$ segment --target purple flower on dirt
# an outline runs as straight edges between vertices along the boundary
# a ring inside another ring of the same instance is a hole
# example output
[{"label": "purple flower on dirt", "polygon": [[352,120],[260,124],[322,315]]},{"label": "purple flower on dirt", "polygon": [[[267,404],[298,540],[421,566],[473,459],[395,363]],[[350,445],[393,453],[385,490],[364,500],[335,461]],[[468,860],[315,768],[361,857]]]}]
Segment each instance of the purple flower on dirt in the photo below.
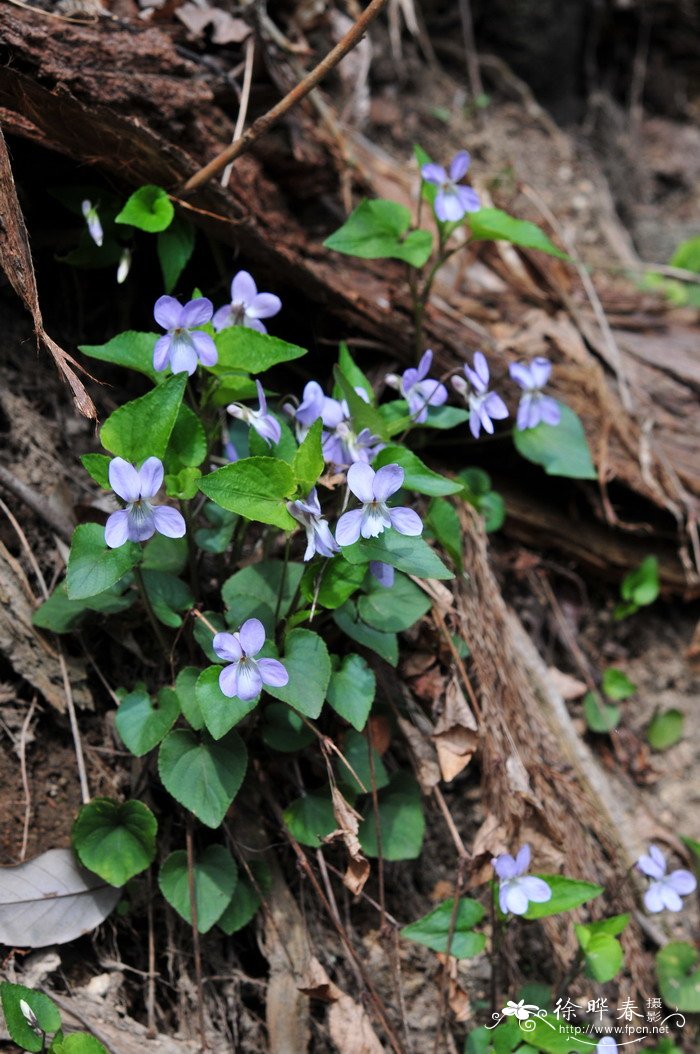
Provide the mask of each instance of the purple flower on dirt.
[{"label": "purple flower on dirt", "polygon": [[217,332],[229,327],[238,325],[254,329],[262,333],[267,333],[266,327],[261,320],[274,316],[281,310],[282,304],[279,297],[270,293],[259,293],[255,281],[248,271],[241,270],[234,276],[231,286],[231,302],[217,310],[213,318],[213,325]]},{"label": "purple flower on dirt", "polygon": [[193,329],[209,322],[212,318],[213,306],[208,298],[197,298],[183,306],[173,297],[164,295],[157,300],[154,309],[155,320],[168,333],[158,338],[154,347],[153,366],[156,371],[163,370],[169,363],[173,374],[185,372],[189,375],[194,374],[199,360],[205,367],[217,364],[218,354],[213,339],[209,334]]},{"label": "purple flower on dirt", "polygon": [[453,222],[460,221],[466,213],[477,211],[481,208],[479,196],[470,186],[459,185],[459,181],[465,176],[470,164],[470,154],[465,151],[460,151],[453,158],[448,172],[440,165],[432,163],[425,164],[421,170],[422,179],[438,187],[434,205],[435,213],[438,219],[443,222]]},{"label": "purple flower on dirt", "polygon": [[553,398],[544,394],[542,390],[548,382],[552,367],[551,361],[543,357],[536,357],[529,363],[512,363],[509,367],[509,373],[523,391],[517,412],[516,429],[523,430],[533,428],[542,422],[554,426],[559,424],[561,416],[560,404]]},{"label": "purple flower on dirt", "polygon": [[407,403],[411,417],[416,423],[422,423],[427,420],[429,407],[443,405],[448,397],[448,390],[441,382],[427,377],[432,364],[433,354],[432,350],[426,350],[419,362],[417,368],[409,368],[400,376],[393,374],[387,375],[385,379],[387,385],[398,390]]},{"label": "purple flower on dirt", "polygon": [[232,403],[227,406],[227,411],[232,416],[241,420],[250,427],[270,445],[279,443],[281,436],[281,426],[275,417],[267,411],[267,403],[263,387],[259,380],[256,381],[259,405],[256,410],[239,403]]},{"label": "purple flower on dirt", "polygon": [[515,858],[508,854],[502,854],[492,860],[492,864],[499,879],[499,902],[501,910],[504,914],[510,912],[521,916],[527,912],[529,903],[543,903],[551,900],[552,892],[550,886],[542,879],[526,874],[531,858],[529,845],[525,844],[518,852]]},{"label": "purple flower on dirt", "polygon": [[663,852],[652,843],[647,854],[643,854],[636,862],[636,868],[652,880],[644,895],[644,904],[649,912],[656,913],[665,909],[676,912],[683,908],[681,897],[692,893],[697,887],[696,879],[690,871],[680,869],[667,874],[667,865]]},{"label": "purple flower on dirt", "polygon": [[394,567],[381,561],[370,561],[369,570],[371,574],[379,584],[385,588],[389,589],[393,587],[395,576],[395,571]]},{"label": "purple flower on dirt", "polygon": [[86,199],[82,203],[81,207],[83,215],[86,221],[88,232],[94,243],[100,248],[103,244],[103,230],[97,209],[90,201]]},{"label": "purple flower on dirt", "polygon": [[148,540],[157,532],[167,537],[180,538],[186,533],[185,521],[180,512],[168,506],[156,506],[151,503],[162,485],[164,472],[162,462],[156,457],[149,457],[139,469],[119,456],[111,460],[109,467],[109,481],[113,491],[126,503],[126,508],[113,513],[108,518],[105,529],[105,543],[111,548],[121,547],[126,541],[139,542]]},{"label": "purple flower on dirt", "polygon": [[[488,365],[484,355],[477,351],[474,355],[474,364],[473,369],[465,364],[464,369],[466,380],[458,375],[452,378],[452,385],[465,399],[470,410],[469,427],[474,438],[478,438],[482,427],[489,435],[494,433],[493,420],[501,420],[508,417],[508,410],[502,398],[495,392],[489,390],[490,375]],[[468,390],[469,384],[473,390]]]},{"label": "purple flower on dirt", "polygon": [[328,522],[323,517],[315,486],[305,500],[296,500],[287,503],[287,508],[290,513],[305,529],[307,538],[307,545],[303,561],[309,561],[316,553],[324,557],[330,557],[339,551],[339,547],[332,535]]},{"label": "purple flower on dirt", "polygon": [[260,692],[264,684],[276,687],[282,687],[288,683],[288,674],[283,664],[277,660],[268,658],[254,659],[265,643],[265,630],[261,621],[254,617],[244,622],[239,631],[234,633],[219,633],[214,636],[213,649],[218,657],[231,663],[223,668],[219,676],[219,685],[223,694],[230,698],[237,697],[244,701],[253,700]]},{"label": "purple flower on dirt", "polygon": [[358,461],[350,466],[347,478],[349,490],[362,502],[362,508],[344,513],[339,519],[336,530],[336,540],[340,546],[351,545],[361,537],[371,538],[379,536],[386,529],[392,527],[403,535],[416,536],[422,534],[423,523],[415,511],[407,507],[389,508],[386,503],[391,496],[402,487],[405,471],[397,464],[386,465],[375,472],[369,465]]}]

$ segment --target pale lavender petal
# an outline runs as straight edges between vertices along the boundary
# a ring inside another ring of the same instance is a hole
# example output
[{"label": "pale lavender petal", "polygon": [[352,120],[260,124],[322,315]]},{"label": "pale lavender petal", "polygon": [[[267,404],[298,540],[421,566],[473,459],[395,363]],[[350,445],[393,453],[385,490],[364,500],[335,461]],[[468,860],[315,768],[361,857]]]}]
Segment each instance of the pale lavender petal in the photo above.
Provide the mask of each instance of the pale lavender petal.
[{"label": "pale lavender petal", "polygon": [[509,910],[508,906],[507,897],[508,890],[506,885],[502,883],[499,887],[499,905],[502,913],[507,914]]},{"label": "pale lavender petal", "polygon": [[551,361],[544,357],[535,357],[531,363],[531,371],[535,386],[542,389],[547,383],[551,374],[552,366]]},{"label": "pale lavender petal", "polygon": [[263,322],[256,318],[251,317],[247,313],[244,317],[243,323],[244,327],[249,328],[261,333],[266,334],[267,330]]},{"label": "pale lavender petal", "polygon": [[648,854],[643,854],[638,860],[636,865],[639,870],[648,876],[655,879],[659,879],[663,877],[666,871],[666,862],[663,854],[655,845],[651,845]]},{"label": "pale lavender petal", "polygon": [[309,426],[315,422],[322,414],[324,407],[324,403],[326,398],[320,385],[314,381],[310,381],[305,385],[302,395],[302,400],[296,411],[295,416],[300,423]]},{"label": "pale lavender petal", "polygon": [[515,877],[517,871],[515,859],[510,854],[504,853],[492,859],[492,865],[497,875],[501,879],[509,879]]},{"label": "pale lavender petal", "polygon": [[256,618],[251,618],[244,622],[239,632],[239,637],[242,648],[247,656],[254,656],[260,651],[265,642],[265,629],[261,621]]},{"label": "pale lavender petal", "polygon": [[227,304],[217,310],[213,316],[212,322],[214,329],[218,332],[235,324],[235,319],[231,304]]},{"label": "pale lavender petal", "polygon": [[181,333],[171,338],[171,347],[170,364],[173,374],[185,372],[190,376],[196,371],[198,360],[196,351],[190,335],[185,333]]},{"label": "pale lavender petal", "polygon": [[459,186],[455,188],[456,195],[463,213],[480,211],[481,206],[481,202],[478,194],[471,186]]},{"label": "pale lavender petal", "polygon": [[552,896],[552,891],[547,882],[542,879],[535,876],[524,876],[518,880],[519,886],[523,891],[530,902],[537,903],[543,903],[549,901]]},{"label": "pale lavender petal", "polygon": [[269,658],[264,658],[257,661],[258,668],[263,684],[270,685],[276,687],[281,687],[287,684],[289,680],[288,673],[282,663],[277,660]]},{"label": "pale lavender petal", "polygon": [[556,426],[560,423],[561,417],[561,408],[559,403],[551,397],[542,395],[539,400],[540,404],[540,414],[542,421],[551,426]]},{"label": "pale lavender petal", "polygon": [[254,417],[251,421],[251,427],[264,439],[269,443],[278,444],[281,438],[281,427],[279,422],[269,413],[261,417]]},{"label": "pale lavender petal", "polygon": [[418,389],[418,386],[414,386],[412,390],[408,392],[407,401],[410,415],[415,422],[421,424],[427,420],[428,416],[428,402]]},{"label": "pale lavender petal", "polygon": [[488,363],[484,355],[481,351],[476,351],[473,358],[474,370],[484,386],[488,386],[490,375]]},{"label": "pale lavender petal", "polygon": [[516,871],[516,875],[523,875],[528,869],[531,858],[531,854],[529,844],[524,844],[520,849],[515,857]]},{"label": "pale lavender petal", "polygon": [[470,410],[469,422],[469,426],[471,433],[475,439],[479,438],[481,426],[481,421],[479,415],[475,409]]},{"label": "pale lavender petal", "polygon": [[102,247],[104,237],[102,225],[96,210],[92,209],[88,214],[86,218],[88,231],[93,241],[97,247]]},{"label": "pale lavender petal", "polygon": [[649,887],[644,894],[643,898],[645,906],[650,913],[657,913],[664,910],[665,902],[663,892],[663,883],[659,882],[654,882]]},{"label": "pale lavender petal", "polygon": [[153,515],[155,523],[155,530],[166,537],[173,538],[179,538],[184,536],[186,532],[186,523],[181,513],[177,510],[168,506],[157,506],[153,508]]},{"label": "pale lavender petal", "polygon": [[348,511],[340,517],[336,527],[336,540],[340,546],[347,546],[355,543],[359,539],[361,530],[363,513],[362,509]]},{"label": "pale lavender petal", "polygon": [[[433,353],[431,349],[427,349],[422,356],[419,362],[416,373],[415,381],[411,382],[419,381],[425,378],[429,373],[433,358]],[[409,384],[407,381],[407,374],[413,371],[406,370],[404,374],[404,382],[408,388]]]},{"label": "pale lavender petal", "polygon": [[244,701],[248,701],[254,698],[261,692],[263,681],[258,667],[258,663],[255,660],[245,659],[238,664],[238,676],[237,693],[239,698]]},{"label": "pale lavender petal", "polygon": [[108,519],[105,528],[105,542],[108,547],[115,548],[122,546],[128,540],[128,514],[127,510],[120,510],[111,514]]},{"label": "pale lavender petal", "polygon": [[483,429],[489,434],[494,434],[494,426],[490,417],[485,408],[484,402],[480,402],[475,408],[476,414]]},{"label": "pale lavender petal", "polygon": [[128,536],[131,541],[141,542],[150,539],[154,534],[156,529],[154,511],[146,502],[142,504],[131,506],[127,509],[127,516]]},{"label": "pale lavender petal", "polygon": [[458,182],[465,176],[470,164],[470,154],[466,151],[460,151],[454,157],[450,165],[449,173],[450,177],[454,182]]},{"label": "pale lavender petal", "polygon": [[253,299],[246,309],[246,314],[250,317],[256,319],[262,319],[271,317],[275,315],[281,310],[282,304],[281,299],[274,294],[268,293],[259,293]]},{"label": "pale lavender petal", "polygon": [[389,515],[389,511],[386,507],[379,504],[364,505],[362,512],[361,534],[364,539],[378,537],[386,529],[391,526],[391,520]]},{"label": "pale lavender petal", "polygon": [[267,403],[264,389],[260,381],[256,379],[256,386],[259,404],[260,413],[264,415],[267,410]]},{"label": "pale lavender petal", "polygon": [[415,511],[406,507],[400,507],[389,510],[389,515],[392,527],[402,535],[413,536],[421,535],[423,530],[423,525],[421,519]]},{"label": "pale lavender petal", "polygon": [[672,872],[666,880],[667,884],[677,893],[683,895],[687,895],[693,892],[697,886],[697,881],[692,873],[684,869],[680,869]]},{"label": "pale lavender petal", "polygon": [[163,465],[160,459],[156,457],[149,457],[143,464],[138,472],[139,478],[139,497],[147,500],[155,497],[162,485],[164,473]]},{"label": "pale lavender petal", "polygon": [[658,884],[660,888],[659,892],[665,908],[673,912],[678,912],[682,910],[683,904],[681,898],[675,890],[670,885],[667,881],[663,881]]},{"label": "pale lavender petal", "polygon": [[134,466],[121,457],[115,457],[110,462],[108,474],[110,486],[115,493],[126,502],[133,502],[138,500],[140,496],[140,475]]},{"label": "pale lavender petal", "polygon": [[449,190],[440,190],[436,196],[435,203],[435,212],[438,218],[443,222],[456,222],[462,219],[464,212],[459,196],[455,191]]},{"label": "pale lavender petal", "polygon": [[213,313],[213,304],[208,298],[202,297],[191,300],[185,305],[182,311],[181,320],[181,325],[187,328],[203,325],[211,321]]},{"label": "pale lavender petal", "polygon": [[316,521],[314,525],[315,543],[316,550],[321,556],[328,557],[339,551],[339,547],[332,535],[328,521],[321,519]]},{"label": "pale lavender petal", "polygon": [[196,331],[190,334],[197,354],[202,365],[209,367],[216,365],[218,358],[218,353],[213,338],[208,334],[200,331]]},{"label": "pale lavender petal", "polygon": [[257,295],[257,287],[255,282],[249,272],[241,270],[234,276],[231,286],[231,297],[233,302],[242,304],[247,307]]},{"label": "pale lavender petal", "polygon": [[508,410],[502,398],[496,392],[490,392],[487,396],[484,402],[484,408],[490,418],[497,420],[508,418]]},{"label": "pale lavender petal", "polygon": [[219,676],[219,686],[223,694],[229,698],[235,698],[238,694],[238,674],[239,664],[237,661],[221,669]]},{"label": "pale lavender petal", "polygon": [[371,561],[369,565],[370,572],[378,583],[385,588],[393,588],[395,577],[395,569],[390,565],[380,561]]},{"label": "pale lavender petal", "polygon": [[165,334],[158,338],[154,346],[153,361],[153,368],[157,371],[164,369],[167,365],[169,356],[172,338],[169,334]]},{"label": "pale lavender petal", "polygon": [[606,1035],[600,1039],[596,1047],[596,1054],[618,1054],[618,1046],[616,1041],[612,1036]]},{"label": "pale lavender petal", "polygon": [[404,471],[402,467],[396,464],[389,464],[378,469],[374,477],[372,484],[373,498],[378,501],[384,502],[401,488],[404,480]]},{"label": "pale lavender petal", "polygon": [[447,173],[443,167],[434,163],[429,163],[422,166],[421,171],[422,178],[427,182],[434,184],[439,184],[444,183],[447,179]]},{"label": "pale lavender petal", "polygon": [[440,406],[444,404],[448,397],[448,392],[446,387],[441,383],[432,379],[428,379],[418,383],[413,390],[418,393],[423,403],[429,406]]},{"label": "pale lavender petal", "polygon": [[528,908],[528,899],[525,891],[517,884],[508,882],[505,893],[505,901],[507,906],[507,910],[517,915],[522,915],[526,913]]},{"label": "pale lavender petal", "polygon": [[224,454],[229,462],[235,462],[239,460],[239,455],[233,443],[229,439],[224,445]]},{"label": "pale lavender petal", "polygon": [[[422,376],[417,368],[409,367],[404,372],[399,382],[405,392],[409,392],[420,380]],[[385,379],[387,383],[396,376],[394,375],[388,375]]]},{"label": "pale lavender petal", "polygon": [[180,326],[182,313],[183,310],[181,304],[173,297],[164,295],[157,300],[154,307],[154,317],[157,323],[163,328],[167,330],[171,330]]},{"label": "pale lavender petal", "polygon": [[526,389],[531,388],[535,386],[530,367],[524,363],[518,362],[509,364],[509,373],[511,377],[521,388]]},{"label": "pale lavender petal", "polygon": [[243,650],[237,636],[231,633],[226,632],[222,632],[215,635],[212,642],[212,646],[215,653],[219,658],[235,662],[239,661],[243,655]]},{"label": "pale lavender petal", "polygon": [[652,843],[649,848],[649,855],[662,870],[665,874],[666,868],[666,862],[665,855],[659,847]]},{"label": "pale lavender petal", "polygon": [[347,478],[348,486],[352,493],[362,502],[366,504],[371,503],[374,499],[374,493],[373,486],[375,478],[375,472],[369,465],[363,462],[356,462],[349,467]]},{"label": "pale lavender petal", "polygon": [[516,429],[523,431],[535,426],[538,422],[539,416],[536,406],[534,406],[535,401],[530,393],[527,393],[522,396],[518,406],[516,421]]},{"label": "pale lavender petal", "polygon": [[331,429],[335,428],[348,416],[343,406],[340,401],[330,398],[324,396],[324,401],[322,409],[322,417],[324,425]]}]

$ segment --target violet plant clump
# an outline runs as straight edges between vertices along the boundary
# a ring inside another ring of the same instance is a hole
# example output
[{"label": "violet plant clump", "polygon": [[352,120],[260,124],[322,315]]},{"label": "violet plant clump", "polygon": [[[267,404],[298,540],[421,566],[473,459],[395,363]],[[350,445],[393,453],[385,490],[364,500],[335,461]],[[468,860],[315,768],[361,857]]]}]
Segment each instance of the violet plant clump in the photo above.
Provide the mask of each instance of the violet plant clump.
[{"label": "violet plant clump", "polygon": [[657,913],[664,910],[679,912],[683,907],[682,897],[688,895],[696,890],[697,882],[694,875],[685,869],[677,869],[668,874],[665,856],[657,846],[652,844],[647,852],[638,859],[636,865],[637,869],[651,880],[644,894],[644,905],[650,913]]},{"label": "violet plant clump", "polygon": [[263,320],[273,317],[279,313],[282,307],[282,302],[276,294],[259,292],[251,273],[241,269],[234,277],[231,284],[231,302],[218,309],[213,316],[212,323],[216,332],[234,326],[242,326],[254,329],[262,333],[267,333]]},{"label": "violet plant clump", "polygon": [[504,914],[524,915],[527,911],[530,903],[545,903],[551,899],[552,891],[547,882],[540,878],[527,874],[531,858],[530,846],[526,844],[521,847],[515,857],[505,853],[493,859],[492,864],[495,872],[499,879],[499,905]]}]

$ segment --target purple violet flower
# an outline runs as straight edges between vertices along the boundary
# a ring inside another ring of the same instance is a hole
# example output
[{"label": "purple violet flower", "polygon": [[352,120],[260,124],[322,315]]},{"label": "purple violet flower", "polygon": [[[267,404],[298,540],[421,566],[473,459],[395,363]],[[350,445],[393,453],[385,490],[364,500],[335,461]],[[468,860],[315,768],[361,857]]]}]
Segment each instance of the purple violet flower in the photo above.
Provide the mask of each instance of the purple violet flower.
[{"label": "purple violet flower", "polygon": [[421,535],[423,528],[422,520],[414,510],[404,507],[389,509],[386,503],[390,496],[401,488],[404,478],[404,470],[399,465],[391,464],[374,471],[368,464],[357,462],[351,465],[348,471],[347,479],[349,490],[362,502],[362,508],[344,513],[339,519],[336,530],[336,540],[340,546],[351,545],[361,537],[370,538],[379,536],[386,529],[392,527],[401,534],[411,536]]},{"label": "purple violet flower", "polygon": [[504,914],[511,912],[517,915],[523,915],[527,912],[529,903],[543,903],[551,900],[552,894],[550,886],[542,879],[526,874],[531,856],[529,845],[525,844],[518,852],[515,858],[508,854],[502,854],[492,860],[492,864],[499,879],[499,902],[501,910]]},{"label": "purple violet flower", "polygon": [[[378,436],[373,435],[367,427],[358,432],[355,431],[347,402],[326,398],[322,414],[323,422],[327,429],[322,436],[323,455],[326,461],[337,467],[343,467],[358,462],[369,463],[384,446]],[[365,402],[369,402],[369,398],[364,388],[358,387],[354,390]]]},{"label": "purple violet flower", "polygon": [[422,179],[438,187],[434,205],[435,213],[438,219],[443,222],[453,222],[460,221],[466,213],[477,211],[481,208],[479,196],[473,188],[458,183],[465,176],[470,164],[470,155],[465,151],[459,151],[452,160],[448,174],[442,166],[432,163],[424,165],[421,170]]},{"label": "purple violet flower", "polygon": [[157,532],[167,537],[176,538],[184,536],[186,532],[185,520],[180,512],[168,506],[153,506],[152,501],[162,485],[164,472],[162,462],[156,457],[149,457],[139,469],[119,456],[111,460],[109,467],[109,482],[114,492],[127,504],[126,508],[113,513],[108,518],[105,529],[105,542],[109,548],[121,547],[126,541],[139,542],[148,540]]},{"label": "purple violet flower", "polygon": [[411,417],[416,423],[424,423],[427,419],[429,406],[442,406],[447,401],[448,395],[447,388],[439,381],[427,377],[432,364],[433,354],[432,350],[427,350],[421,358],[417,368],[407,368],[401,377],[392,373],[386,376],[385,381],[391,387],[398,390],[407,403]]},{"label": "purple violet flower", "polygon": [[237,633],[219,633],[214,636],[213,649],[218,657],[227,661],[231,664],[224,667],[219,676],[219,685],[223,694],[230,698],[237,697],[244,701],[253,700],[260,692],[264,684],[280,688],[288,683],[288,674],[283,664],[279,660],[267,658],[254,659],[265,643],[265,630],[261,621],[254,617],[245,621]]},{"label": "purple violet flower", "polygon": [[543,357],[536,357],[529,363],[512,363],[509,367],[509,373],[523,391],[517,412],[516,427],[519,431],[536,427],[541,422],[554,426],[559,424],[561,416],[560,404],[553,398],[544,394],[542,390],[548,382],[552,367],[551,361]]},{"label": "purple violet flower", "polygon": [[216,311],[213,318],[213,326],[217,332],[231,326],[240,325],[266,334],[266,328],[261,320],[275,316],[281,309],[282,303],[279,297],[270,293],[258,293],[255,281],[247,271],[241,270],[234,277],[231,284],[231,302]]},{"label": "purple violet flower", "polygon": [[316,553],[324,557],[330,557],[341,550],[333,537],[327,520],[323,518],[315,486],[305,500],[292,501],[287,503],[287,508],[291,515],[305,528],[307,539],[307,546],[304,556],[304,561],[309,561]]},{"label": "purple violet flower", "polygon": [[297,440],[301,443],[316,420],[323,417],[325,405],[328,400],[318,382],[310,381],[304,386],[301,402],[296,406],[296,401],[284,404],[283,410],[293,419]]},{"label": "purple violet flower", "polygon": [[192,328],[208,323],[212,319],[213,305],[208,298],[197,298],[183,306],[173,297],[164,295],[157,300],[154,309],[155,321],[168,332],[159,338],[154,346],[153,366],[156,371],[163,370],[169,362],[173,374],[185,372],[189,375],[194,374],[199,360],[204,366],[214,366],[218,360],[217,350],[211,335]]},{"label": "purple violet flower", "polygon": [[381,561],[370,561],[369,568],[370,573],[381,586],[388,589],[393,588],[395,577],[395,571],[394,567]]},{"label": "purple violet flower", "polygon": [[465,398],[470,410],[469,425],[473,438],[478,438],[482,427],[489,435],[494,433],[493,421],[508,418],[508,410],[502,398],[495,392],[488,390],[490,376],[487,362],[482,352],[475,352],[473,369],[465,364],[464,372],[474,391],[468,391],[467,381],[459,375],[452,378],[452,386]]},{"label": "purple violet flower", "polygon": [[643,854],[636,862],[636,868],[653,880],[644,894],[644,904],[649,912],[656,913],[665,909],[676,912],[683,908],[681,897],[691,893],[697,888],[697,881],[691,872],[680,869],[667,874],[667,865],[663,852],[653,843],[649,848],[648,854]]},{"label": "purple violet flower", "polygon": [[232,403],[227,406],[227,411],[232,416],[241,420],[256,431],[269,445],[279,443],[281,436],[281,428],[280,424],[273,415],[267,412],[267,403],[263,387],[259,380],[256,381],[259,404],[258,410],[254,410],[240,403]]},{"label": "purple violet flower", "polygon": [[96,206],[93,206],[91,202],[87,199],[82,202],[82,212],[86,222],[89,234],[96,246],[102,247],[103,243],[103,230]]}]

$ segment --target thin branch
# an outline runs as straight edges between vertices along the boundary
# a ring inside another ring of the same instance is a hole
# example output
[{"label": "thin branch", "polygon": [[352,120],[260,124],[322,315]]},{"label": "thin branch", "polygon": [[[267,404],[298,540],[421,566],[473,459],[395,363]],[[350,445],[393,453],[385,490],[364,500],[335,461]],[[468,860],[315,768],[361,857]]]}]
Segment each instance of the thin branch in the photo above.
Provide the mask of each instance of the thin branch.
[{"label": "thin branch", "polygon": [[28,730],[36,705],[36,696],[32,701],[21,727],[19,747],[20,770],[25,799],[25,811],[22,843],[20,853],[20,862],[24,861],[26,855],[32,804],[31,791],[26,768],[26,745]]},{"label": "thin branch", "polygon": [[[246,119],[251,89],[255,50],[255,39],[252,34],[246,39],[245,52],[245,66],[238,114],[232,140],[232,144],[241,138]],[[227,189],[233,165],[232,161],[226,166],[221,179],[221,186]]]},{"label": "thin branch", "polygon": [[387,0],[372,0],[369,5],[339,42],[312,71],[269,111],[257,119],[243,136],[231,144],[187,181],[182,189],[183,193],[193,191],[207,182],[226,166],[232,163],[294,106],[309,94],[332,69],[358,44],[368,27],[386,5]]}]

